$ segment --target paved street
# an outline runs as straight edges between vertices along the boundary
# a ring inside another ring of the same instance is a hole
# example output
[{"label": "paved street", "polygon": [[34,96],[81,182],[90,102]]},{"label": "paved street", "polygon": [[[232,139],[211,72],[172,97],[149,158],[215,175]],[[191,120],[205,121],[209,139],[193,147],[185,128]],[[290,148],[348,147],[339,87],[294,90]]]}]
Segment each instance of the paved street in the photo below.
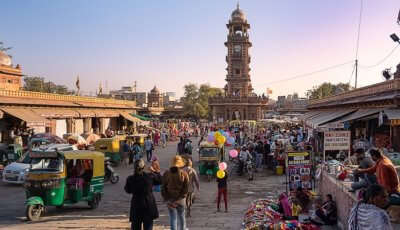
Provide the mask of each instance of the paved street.
[{"label": "paved street", "polygon": [[[98,209],[94,210],[90,210],[85,203],[73,206],[67,207],[61,210],[50,207],[47,214],[43,217],[41,221],[33,223],[26,221],[24,212],[25,212],[24,206],[25,196],[23,187],[19,186],[9,185],[0,182],[0,229],[129,229],[129,224],[128,220],[130,201],[130,196],[124,192],[123,188],[126,177],[133,171],[131,166],[128,168],[116,168],[121,175],[120,183],[115,185],[109,184],[105,185],[104,197]],[[252,200],[263,197],[270,196],[276,196],[278,192],[284,190],[284,177],[271,176],[267,176],[267,172],[257,174],[255,181],[249,182],[244,178],[240,178],[234,175],[229,182],[229,192],[228,196],[229,204],[229,213],[216,213],[216,197],[217,187],[216,182],[207,182],[205,178],[201,178],[201,188],[200,195],[193,206],[192,217],[187,221],[189,229],[240,229],[244,211]],[[170,144],[164,149],[156,148],[156,154],[160,160],[162,171],[168,168],[169,162],[171,158],[176,152],[176,142]],[[160,213],[160,218],[155,221],[156,229],[169,229],[168,222],[168,213],[165,205],[163,204],[159,192],[156,196]],[[196,163],[198,158],[196,151],[193,157]],[[194,146],[198,142],[194,140]]]}]

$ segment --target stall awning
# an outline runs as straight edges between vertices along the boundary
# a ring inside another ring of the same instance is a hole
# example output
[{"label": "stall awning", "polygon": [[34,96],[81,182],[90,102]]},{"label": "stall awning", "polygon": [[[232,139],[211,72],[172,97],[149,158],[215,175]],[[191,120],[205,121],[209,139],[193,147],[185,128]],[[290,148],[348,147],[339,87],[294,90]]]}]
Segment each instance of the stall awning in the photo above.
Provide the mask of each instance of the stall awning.
[{"label": "stall awning", "polygon": [[357,109],[350,109],[348,110],[341,110],[325,111],[318,115],[312,118],[308,123],[311,127],[315,128],[328,122],[336,119],[351,113],[355,111]]},{"label": "stall awning", "polygon": [[31,110],[40,116],[47,118],[76,118],[80,116],[78,112],[74,110],[70,109],[58,109],[40,108],[35,108]]},{"label": "stall awning", "polygon": [[141,120],[145,121],[149,121],[152,119],[143,116],[137,115],[139,114],[134,114],[132,113],[131,115]]},{"label": "stall awning", "polygon": [[390,121],[391,120],[396,120],[400,119],[400,109],[385,109],[384,112]]},{"label": "stall awning", "polygon": [[1,110],[10,115],[26,122],[26,126],[30,127],[45,126],[48,124],[49,124],[49,120],[40,116],[29,109],[19,108],[1,108]]},{"label": "stall awning", "polygon": [[128,120],[135,123],[142,123],[143,121],[131,115],[127,112],[120,112],[119,114],[127,120]]},{"label": "stall awning", "polygon": [[355,112],[349,115],[338,120],[338,122],[344,122],[358,119],[369,116],[375,114],[376,114],[382,111],[382,109],[360,109]]},{"label": "stall awning", "polygon": [[302,120],[306,120],[319,114],[323,112],[319,111],[310,111],[312,112],[308,112],[301,116],[300,119]]}]

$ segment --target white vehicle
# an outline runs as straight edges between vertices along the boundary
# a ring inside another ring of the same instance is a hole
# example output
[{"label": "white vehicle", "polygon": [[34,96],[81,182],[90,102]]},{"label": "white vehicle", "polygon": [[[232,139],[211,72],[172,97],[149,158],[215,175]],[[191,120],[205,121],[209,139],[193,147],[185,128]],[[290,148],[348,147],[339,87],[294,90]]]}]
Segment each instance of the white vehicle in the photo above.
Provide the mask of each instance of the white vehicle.
[{"label": "white vehicle", "polygon": [[[42,166],[40,161],[32,160],[29,156],[28,151],[17,161],[10,164],[5,167],[3,173],[3,182],[17,184],[23,184],[25,179],[25,175],[30,169],[34,169]],[[53,144],[40,148],[36,148],[32,151],[53,151],[57,150],[64,151],[69,151],[78,150],[76,146],[71,145],[67,144]]]}]

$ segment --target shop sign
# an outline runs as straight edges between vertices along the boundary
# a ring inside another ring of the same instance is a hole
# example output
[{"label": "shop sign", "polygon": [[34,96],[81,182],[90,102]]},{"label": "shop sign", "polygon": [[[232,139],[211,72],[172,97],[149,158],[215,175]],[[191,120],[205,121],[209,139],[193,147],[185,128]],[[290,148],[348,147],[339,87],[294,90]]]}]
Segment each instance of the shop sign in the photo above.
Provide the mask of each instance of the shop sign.
[{"label": "shop sign", "polygon": [[312,189],[312,182],[311,171],[312,167],[310,154],[307,152],[288,152],[286,161],[287,171],[287,182],[290,192],[295,192],[299,186],[303,188],[303,189],[310,190]]},{"label": "shop sign", "polygon": [[400,126],[400,119],[393,119],[395,120],[391,120],[391,125],[394,126]]},{"label": "shop sign", "polygon": [[324,132],[324,150],[348,150],[350,149],[351,135],[350,131],[330,131],[328,132]]}]

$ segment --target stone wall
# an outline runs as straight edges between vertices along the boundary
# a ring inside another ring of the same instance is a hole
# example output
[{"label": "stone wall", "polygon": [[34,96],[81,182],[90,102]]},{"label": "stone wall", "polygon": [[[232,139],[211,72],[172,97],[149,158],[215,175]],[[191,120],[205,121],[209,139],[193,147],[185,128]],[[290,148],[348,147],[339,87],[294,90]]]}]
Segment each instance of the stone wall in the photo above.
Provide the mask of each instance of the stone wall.
[{"label": "stone wall", "polygon": [[338,211],[338,226],[340,229],[347,230],[347,223],[349,214],[351,209],[357,201],[356,195],[347,191],[350,189],[350,182],[343,182],[335,179],[334,175],[330,175],[326,172],[323,172],[321,176],[319,191],[324,200],[327,194],[332,194],[333,198],[336,202]]}]

